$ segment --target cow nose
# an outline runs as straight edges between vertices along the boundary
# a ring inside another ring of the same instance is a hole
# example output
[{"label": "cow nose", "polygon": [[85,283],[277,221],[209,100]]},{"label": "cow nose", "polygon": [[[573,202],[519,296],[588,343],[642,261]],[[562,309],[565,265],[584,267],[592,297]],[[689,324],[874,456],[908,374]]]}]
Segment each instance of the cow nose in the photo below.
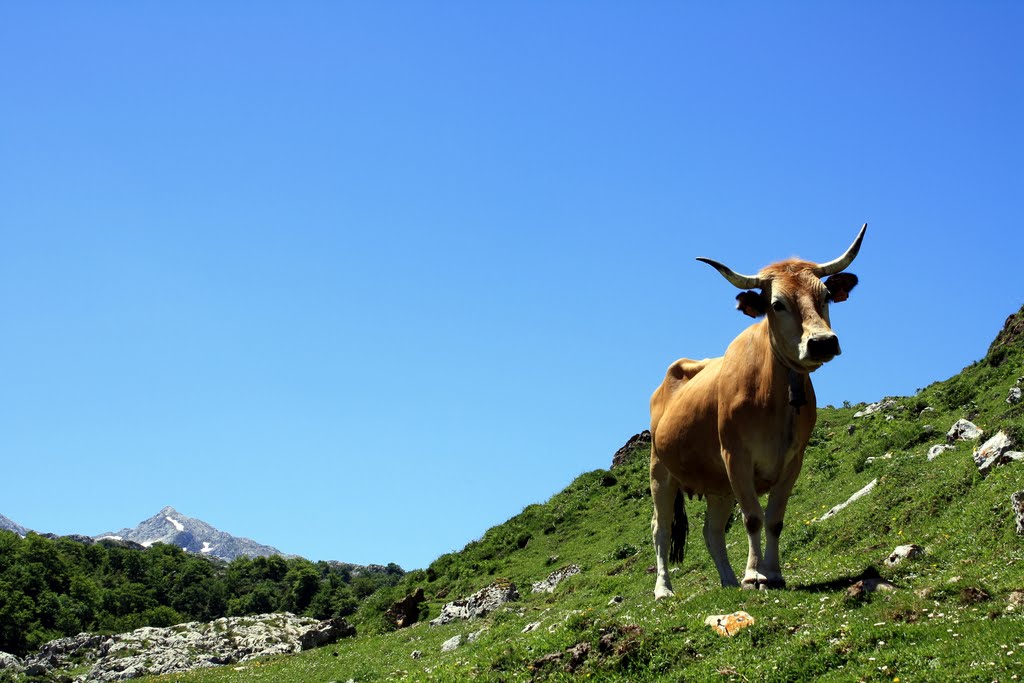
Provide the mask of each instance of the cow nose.
[{"label": "cow nose", "polygon": [[807,343],[808,354],[812,360],[829,360],[833,357],[841,353],[837,336],[832,333],[827,335],[818,335],[809,339]]}]

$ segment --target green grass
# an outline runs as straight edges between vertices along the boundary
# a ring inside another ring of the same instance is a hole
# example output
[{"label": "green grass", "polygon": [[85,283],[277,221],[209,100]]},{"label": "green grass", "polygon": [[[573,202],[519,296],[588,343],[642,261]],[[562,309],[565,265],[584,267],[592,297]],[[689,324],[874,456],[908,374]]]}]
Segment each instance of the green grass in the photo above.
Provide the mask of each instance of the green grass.
[{"label": "green grass", "polygon": [[[564,681],[581,677],[610,681],[734,680],[739,681],[1006,681],[1024,679],[1024,608],[1007,612],[1009,592],[1024,589],[1024,537],[1016,535],[1008,497],[1024,487],[1024,463],[1011,463],[982,478],[970,458],[974,443],[963,443],[928,463],[924,454],[958,418],[969,417],[990,435],[1001,428],[1024,442],[1024,406],[1008,406],[1005,395],[1024,370],[1021,341],[1001,346],[951,380],[933,384],[912,397],[897,398],[894,410],[854,419],[857,406],[821,409],[803,472],[790,503],[781,548],[788,589],[765,593],[721,588],[701,537],[703,503],[688,502],[690,537],[685,559],[673,574],[676,597],[655,603],[646,450],[640,449],[620,468],[585,473],[545,504],[532,505],[457,553],[441,556],[426,571],[410,572],[399,586],[370,598],[356,615],[360,636],[320,650],[156,679],[208,683],[223,681],[358,681],[423,680]],[[472,593],[500,577],[517,583],[522,599],[481,620],[431,627],[423,624],[390,633],[381,613],[396,599],[422,585],[431,619],[445,602]],[[702,623],[706,616],[743,609],[757,622],[731,639],[719,637]],[[845,589],[868,568],[895,584],[897,590],[850,597]],[[565,580],[552,594],[530,594],[531,583],[572,562],[584,571]],[[889,569],[882,562],[896,546],[908,543],[924,545],[926,555]],[[734,524],[726,536],[732,564],[742,569],[747,548],[742,524]],[[827,521],[815,520],[876,477],[876,490]],[[557,662],[537,663],[546,655],[565,652],[584,642],[590,651],[568,672],[569,654]],[[442,654],[444,640],[484,630],[475,641]],[[537,630],[521,633],[532,621],[541,623]]]}]

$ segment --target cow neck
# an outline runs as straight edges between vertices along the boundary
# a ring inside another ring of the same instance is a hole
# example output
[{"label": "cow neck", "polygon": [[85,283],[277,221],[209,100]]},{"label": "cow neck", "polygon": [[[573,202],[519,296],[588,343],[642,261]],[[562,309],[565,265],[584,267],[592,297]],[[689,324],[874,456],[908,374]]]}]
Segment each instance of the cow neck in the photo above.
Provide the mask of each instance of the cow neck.
[{"label": "cow neck", "polygon": [[808,375],[807,371],[802,369],[790,362],[777,346],[775,337],[766,321],[767,332],[774,361],[782,366],[786,371],[789,399],[789,404],[799,413],[800,408],[807,404],[804,378]]}]

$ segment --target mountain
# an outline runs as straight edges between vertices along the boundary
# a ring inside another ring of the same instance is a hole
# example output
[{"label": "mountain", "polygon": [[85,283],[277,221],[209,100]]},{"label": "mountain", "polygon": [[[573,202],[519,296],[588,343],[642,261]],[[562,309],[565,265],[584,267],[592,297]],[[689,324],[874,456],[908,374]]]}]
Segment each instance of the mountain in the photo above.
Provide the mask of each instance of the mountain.
[{"label": "mountain", "polygon": [[25,536],[29,530],[6,517],[0,513],[0,530],[13,531],[21,536]]},{"label": "mountain", "polygon": [[162,543],[179,547],[185,550],[229,561],[241,556],[253,557],[277,555],[284,555],[281,551],[273,547],[261,544],[247,538],[237,537],[217,529],[205,521],[183,515],[168,505],[162,509],[155,515],[141,522],[135,528],[126,528],[116,532],[110,532],[94,536],[95,540],[110,539],[133,541],[147,547],[155,543]]}]

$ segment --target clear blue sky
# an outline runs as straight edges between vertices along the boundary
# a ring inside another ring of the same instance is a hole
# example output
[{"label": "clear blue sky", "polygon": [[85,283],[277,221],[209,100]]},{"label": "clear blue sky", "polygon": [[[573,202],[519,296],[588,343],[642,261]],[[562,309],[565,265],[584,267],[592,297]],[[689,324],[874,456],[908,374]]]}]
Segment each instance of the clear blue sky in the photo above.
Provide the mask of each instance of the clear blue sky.
[{"label": "clear blue sky", "polygon": [[813,376],[821,404],[912,393],[981,357],[1007,315],[1024,303],[1021,268],[1024,198],[1024,6],[1019,3],[603,3],[587,2],[5,3],[0,10],[0,513],[39,531],[93,534],[135,524],[167,505],[229,531],[311,558],[420,567],[562,488],[582,471],[608,466],[615,448],[647,425],[647,400],[672,359],[718,355],[749,320],[733,310],[735,290],[695,256],[712,256],[743,272],[795,254],[820,262],[840,255],[864,221],[870,225],[855,271],[862,285],[831,313],[845,353]]}]

